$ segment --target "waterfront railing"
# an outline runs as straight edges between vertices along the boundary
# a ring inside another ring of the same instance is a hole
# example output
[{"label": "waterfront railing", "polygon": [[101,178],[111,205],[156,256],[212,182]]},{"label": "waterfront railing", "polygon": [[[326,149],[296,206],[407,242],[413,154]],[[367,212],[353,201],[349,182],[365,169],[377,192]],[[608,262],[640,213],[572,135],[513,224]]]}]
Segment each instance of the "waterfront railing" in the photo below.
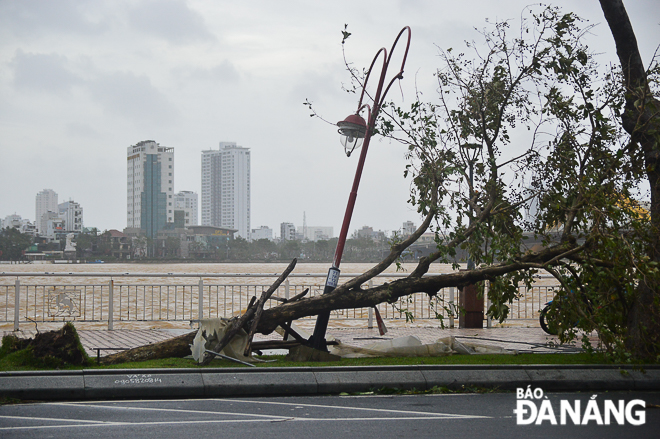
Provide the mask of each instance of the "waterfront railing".
[{"label": "waterfront railing", "polygon": [[[259,296],[280,274],[158,273],[12,273],[0,273],[0,324],[13,324],[13,330],[18,331],[21,325],[31,322],[107,322],[107,329],[113,329],[115,322],[187,322],[211,318],[230,318],[243,313],[252,296]],[[457,314],[458,288],[444,288],[433,298],[422,292],[401,298],[395,303],[381,303],[377,308],[384,319],[442,319],[446,326],[453,328]],[[558,285],[540,285],[530,288],[520,285],[516,299],[510,307],[509,320],[538,320],[539,311],[554,295]],[[324,273],[291,274],[274,295],[287,299],[309,289],[308,298],[322,294],[325,277]],[[338,309],[331,313],[331,319],[365,320],[369,328],[374,326],[373,308]],[[386,273],[373,278],[366,286],[371,287],[405,277],[406,273]],[[484,306],[484,314],[488,328],[492,324],[488,311],[490,304],[486,299]],[[344,281],[359,274],[342,274],[340,280]],[[275,300],[270,300],[265,309],[280,303]]]}]

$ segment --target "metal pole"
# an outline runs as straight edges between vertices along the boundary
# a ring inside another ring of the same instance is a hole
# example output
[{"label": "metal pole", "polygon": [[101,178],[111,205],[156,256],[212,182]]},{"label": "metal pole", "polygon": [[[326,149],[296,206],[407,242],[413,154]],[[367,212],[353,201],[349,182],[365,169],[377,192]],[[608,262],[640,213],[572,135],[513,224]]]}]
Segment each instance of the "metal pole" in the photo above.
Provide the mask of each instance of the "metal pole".
[{"label": "metal pole", "polygon": [[201,328],[201,321],[203,318],[204,312],[203,291],[203,278],[200,277],[198,285],[198,318],[200,321],[198,324]]},{"label": "metal pole", "polygon": [[485,285],[484,294],[486,295],[487,299],[486,309],[487,321],[487,328],[492,328],[492,318],[489,312],[488,311],[490,307],[491,303],[489,296],[490,283],[488,282],[491,282],[487,280],[485,281]]},{"label": "metal pole", "polygon": [[[369,307],[368,312],[368,329],[373,329],[373,308],[371,307]],[[373,288],[373,279],[370,279],[368,284],[368,288],[370,289]]]},{"label": "metal pole", "polygon": [[[339,265],[340,265],[351,219],[355,204],[358,189],[372,133],[372,121],[373,117],[370,117],[365,138],[349,198],[341,230],[336,249],[332,267],[329,269],[324,289],[323,294],[327,294],[333,291],[337,287],[340,274]],[[313,336],[311,340],[313,348],[320,350],[327,351],[325,337],[330,315],[330,311],[324,311],[318,314]],[[383,75],[382,74],[377,93],[378,98],[383,84]]]},{"label": "metal pole", "polygon": [[15,282],[15,297],[14,320],[14,331],[19,331],[20,311],[20,280],[17,278]]},{"label": "metal pole", "polygon": [[454,320],[454,312],[455,308],[454,303],[455,300],[454,295],[454,287],[450,287],[449,290],[449,307],[450,311],[449,318],[449,328],[454,328],[455,325]]},{"label": "metal pole", "polygon": [[114,306],[114,295],[113,288],[114,284],[113,279],[110,279],[109,284],[108,307],[108,330],[113,330],[113,326],[114,320],[113,322],[114,314],[113,310]]},{"label": "metal pole", "polygon": [[[472,201],[473,195],[473,170],[474,162],[470,158],[469,163],[469,178],[470,182],[469,193],[470,202]],[[468,248],[467,269],[472,270],[476,267],[470,256],[469,250]],[[473,221],[472,216],[473,218],[473,210],[471,202],[470,205],[470,216],[469,225],[471,226]]]},{"label": "metal pole", "polygon": [[[358,106],[358,113],[363,109],[362,100],[365,94],[366,86],[374,65],[379,56],[383,54],[383,64],[379,81],[373,103],[373,107],[369,114],[365,136],[346,210],[332,265],[328,272],[323,294],[331,293],[337,287],[340,273],[339,268],[357,195],[359,185],[370,141],[382,101],[395,80],[403,78],[403,70],[407,57],[411,34],[410,28],[406,26],[400,32],[394,42],[388,56],[386,48],[381,48],[373,59],[363,86],[362,92]],[[408,39],[400,71],[390,82],[383,94],[383,88],[390,58],[399,39],[406,30],[408,31]],[[318,314],[313,334],[310,340],[310,346],[318,350],[327,351],[325,336],[330,316],[330,311],[325,311]]]}]

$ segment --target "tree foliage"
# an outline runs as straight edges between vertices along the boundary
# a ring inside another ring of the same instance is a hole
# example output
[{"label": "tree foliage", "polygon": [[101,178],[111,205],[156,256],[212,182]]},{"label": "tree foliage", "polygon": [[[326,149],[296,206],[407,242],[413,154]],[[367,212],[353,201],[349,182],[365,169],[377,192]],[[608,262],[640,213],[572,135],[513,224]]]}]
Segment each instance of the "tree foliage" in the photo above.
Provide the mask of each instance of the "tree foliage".
[{"label": "tree foliage", "polygon": [[[499,261],[513,268],[501,276],[484,278],[491,280],[489,314],[501,320],[507,318],[510,303],[516,298],[520,281],[529,284],[540,270],[554,275],[561,285],[553,316],[561,323],[563,341],[574,339],[580,331],[597,331],[609,353],[621,352],[627,336],[627,322],[638,294],[639,282],[657,283],[657,262],[649,249],[658,231],[635,201],[645,195],[641,190],[647,182],[643,154],[638,154],[636,142],[623,131],[620,118],[624,111],[626,93],[620,70],[605,70],[597,64],[583,38],[590,28],[574,15],[549,6],[543,9],[529,8],[524,11],[520,30],[511,31],[510,21],[499,22],[482,32],[484,46],[467,43],[467,51],[454,55],[452,50],[440,52],[444,66],[437,72],[438,100],[434,102],[415,101],[408,110],[390,105],[388,119],[382,119],[381,132],[408,143],[410,163],[406,171],[414,183],[410,202],[425,212],[434,194],[440,202],[434,220],[438,250],[429,260],[448,260],[458,245],[465,246],[476,263],[486,268]],[[524,264],[523,270],[514,266],[535,249],[526,248],[523,239],[525,229],[542,238],[546,250],[563,246],[563,251],[549,259]],[[463,146],[470,143],[481,145],[473,191],[466,190],[468,165]],[[536,211],[531,217],[523,218],[523,211]]]},{"label": "tree foliage", "polygon": [[20,232],[17,228],[7,227],[0,230],[0,260],[19,260],[23,259],[24,252],[29,248],[33,241],[33,238],[29,235]]}]

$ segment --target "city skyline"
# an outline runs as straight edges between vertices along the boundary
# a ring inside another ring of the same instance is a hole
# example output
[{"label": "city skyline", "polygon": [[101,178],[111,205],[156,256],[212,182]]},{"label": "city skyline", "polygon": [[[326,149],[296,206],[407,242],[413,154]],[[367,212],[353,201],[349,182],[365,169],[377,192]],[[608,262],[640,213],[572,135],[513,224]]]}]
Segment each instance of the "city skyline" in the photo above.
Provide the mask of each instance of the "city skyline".
[{"label": "city skyline", "polygon": [[[436,100],[434,72],[440,66],[439,49],[464,50],[464,41],[482,41],[477,30],[486,27],[486,21],[511,19],[511,31],[516,30],[523,9],[530,2],[473,0],[451,3],[424,0],[302,3],[286,0],[277,3],[261,0],[246,3],[172,0],[121,2],[34,1],[0,3],[0,152],[3,158],[0,164],[0,218],[16,213],[34,221],[34,195],[46,187],[71,197],[85,209],[85,226],[120,230],[127,225],[125,157],[117,152],[140,139],[156,139],[159,143],[176,149],[176,189],[200,193],[199,152],[214,147],[220,139],[233,140],[252,149],[251,228],[266,226],[277,232],[282,221],[300,225],[306,210],[308,223],[326,225],[339,231],[358,156],[346,158],[339,143],[336,127],[310,115],[303,103],[308,99],[324,119],[333,123],[354,112],[358,97],[341,89],[351,81],[342,56],[358,70],[368,66],[379,47],[388,47],[404,24],[412,27],[412,41],[404,79],[395,85],[389,95],[398,105],[409,106],[419,90],[425,100]],[[414,207],[408,204],[410,181],[403,178],[406,147],[376,136],[370,148],[350,230],[368,225],[377,230],[396,230],[406,221],[420,222]],[[585,37],[602,66],[617,62],[613,39],[595,0],[581,2],[563,0],[551,2],[596,24]],[[654,0],[626,2],[645,65],[649,63],[658,42],[660,13]],[[347,23],[351,36],[342,47],[342,32]],[[516,138],[504,154],[515,154]]]}]

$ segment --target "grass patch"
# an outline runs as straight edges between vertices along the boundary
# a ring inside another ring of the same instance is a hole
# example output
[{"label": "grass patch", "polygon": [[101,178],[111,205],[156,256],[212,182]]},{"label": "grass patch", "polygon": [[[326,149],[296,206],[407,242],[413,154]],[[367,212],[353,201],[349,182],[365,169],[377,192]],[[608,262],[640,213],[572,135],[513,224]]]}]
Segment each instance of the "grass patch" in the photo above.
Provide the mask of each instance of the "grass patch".
[{"label": "grass patch", "polygon": [[[603,364],[608,362],[603,354],[576,353],[578,354],[535,354],[501,355],[496,354],[482,355],[458,355],[439,357],[400,357],[343,359],[338,362],[294,362],[286,361],[284,356],[265,356],[260,358],[277,361],[266,363],[256,363],[257,367],[264,368],[283,367],[370,366],[421,365],[459,365],[463,364],[484,365],[514,365],[537,364],[563,365],[578,364]],[[0,371],[45,370],[59,369],[64,370],[79,370],[84,368],[95,369],[127,369],[162,368],[200,368],[192,358],[171,358],[138,362],[123,363],[115,365],[97,365],[93,362],[87,366],[78,366],[50,364],[36,361],[29,348],[4,355],[0,354]],[[248,367],[226,360],[215,359],[206,368]]]},{"label": "grass patch", "polygon": [[67,323],[59,330],[39,333],[32,339],[20,339],[13,335],[4,336],[0,348],[0,370],[41,370],[64,369],[78,369],[92,364],[81,343],[75,327],[71,323]]}]

